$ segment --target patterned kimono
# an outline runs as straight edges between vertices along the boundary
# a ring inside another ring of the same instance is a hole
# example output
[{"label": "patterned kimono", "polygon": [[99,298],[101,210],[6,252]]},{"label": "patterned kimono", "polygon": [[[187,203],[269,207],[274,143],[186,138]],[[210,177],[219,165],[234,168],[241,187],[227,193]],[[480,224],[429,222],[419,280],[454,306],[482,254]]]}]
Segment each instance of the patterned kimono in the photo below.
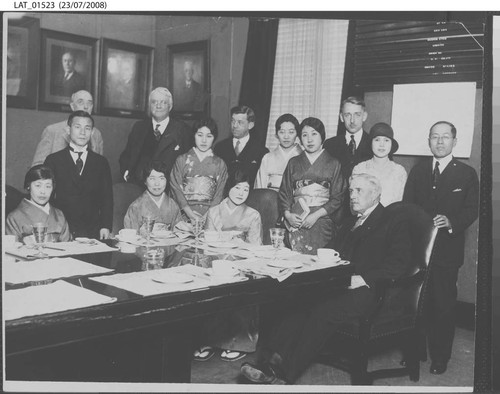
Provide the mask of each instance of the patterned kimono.
[{"label": "patterned kimono", "polygon": [[227,177],[227,169],[223,160],[211,152],[201,161],[196,153],[194,147],[186,153],[178,157],[172,170],[170,176],[170,186],[171,194],[181,209],[188,205],[195,211],[203,215],[212,207],[220,203],[223,197],[223,193]]},{"label": "patterned kimono", "polygon": [[262,244],[262,224],[259,212],[245,204],[238,205],[232,212],[227,204],[227,198],[218,205],[212,208],[208,211],[207,220],[205,226],[206,230],[227,231],[234,230],[243,232],[242,238],[247,242],[253,244]]},{"label": "patterned kimono", "polygon": [[289,151],[285,152],[279,145],[275,150],[266,154],[263,158],[258,172],[256,178],[254,188],[268,188],[279,191],[284,171],[289,160],[294,157],[302,153],[302,148],[297,144]]},{"label": "patterned kimono", "polygon": [[45,223],[48,228],[46,241],[61,242],[69,241],[71,237],[68,224],[62,211],[54,207],[49,205],[49,214],[30,201],[23,199],[15,210],[8,215],[6,221],[6,235],[16,235],[16,241],[23,241],[23,238],[32,234],[32,225],[35,223]]},{"label": "patterned kimono", "polygon": [[[254,352],[258,341],[259,310],[257,306],[251,306],[233,310],[220,312],[216,315],[206,320],[203,328],[206,336],[206,342],[211,346],[224,349],[247,352]],[[226,231],[231,230],[244,230],[244,237],[245,241],[253,244],[262,244],[262,229],[261,218],[259,212],[243,204],[237,207],[231,212],[227,204],[227,198],[217,206],[211,208],[208,212],[207,220],[205,228],[208,230]]]},{"label": "patterned kimono", "polygon": [[299,198],[303,198],[309,208],[311,213],[321,208],[327,210],[327,215],[322,217],[309,229],[304,228],[288,232],[288,240],[292,249],[301,253],[310,254],[316,254],[317,249],[323,247],[332,240],[338,227],[336,216],[342,203],[345,187],[340,164],[338,160],[329,155],[326,151],[322,151],[312,165],[305,152],[290,160],[285,170],[279,193],[280,212],[290,211]]},{"label": "patterned kimono", "polygon": [[124,218],[124,227],[127,228],[137,229],[139,230],[142,225],[142,216],[151,216],[155,218],[155,227],[158,227],[157,224],[161,224],[170,225],[171,230],[181,219],[180,210],[176,202],[165,194],[163,196],[163,200],[159,208],[147,190],[130,205]]},{"label": "patterned kimono", "polygon": [[377,169],[374,165],[374,159],[368,160],[357,164],[354,168],[352,174],[360,174],[364,173],[372,175],[378,178],[382,187],[382,191],[380,199],[380,203],[385,206],[398,201],[402,201],[404,189],[406,183],[407,177],[406,171],[402,165],[398,164],[391,160],[388,161],[382,170]]}]

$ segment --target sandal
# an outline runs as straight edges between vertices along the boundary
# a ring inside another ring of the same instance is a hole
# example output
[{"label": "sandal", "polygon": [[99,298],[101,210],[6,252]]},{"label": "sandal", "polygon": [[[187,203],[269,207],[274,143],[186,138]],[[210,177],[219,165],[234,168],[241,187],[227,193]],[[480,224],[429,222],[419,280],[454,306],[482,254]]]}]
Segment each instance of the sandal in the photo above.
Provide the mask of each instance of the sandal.
[{"label": "sandal", "polygon": [[248,353],[246,352],[237,351],[229,350],[222,350],[221,355],[220,353],[220,358],[222,361],[226,361],[230,362],[239,360],[245,357]]},{"label": "sandal", "polygon": [[215,351],[212,347],[208,346],[203,346],[195,350],[195,351],[193,355],[195,361],[206,361],[210,359],[214,356],[215,352]]}]

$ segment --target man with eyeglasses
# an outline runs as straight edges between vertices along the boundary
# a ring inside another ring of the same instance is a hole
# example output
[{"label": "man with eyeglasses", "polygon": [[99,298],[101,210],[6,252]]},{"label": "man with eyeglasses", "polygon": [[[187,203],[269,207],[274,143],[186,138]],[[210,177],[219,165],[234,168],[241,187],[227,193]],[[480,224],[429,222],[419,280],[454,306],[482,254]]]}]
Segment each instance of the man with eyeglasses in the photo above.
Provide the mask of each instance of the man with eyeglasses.
[{"label": "man with eyeglasses", "polygon": [[142,179],[142,170],[152,161],[161,161],[167,168],[167,178],[178,156],[188,150],[192,145],[192,134],[186,124],[170,117],[170,112],[173,106],[173,100],[170,91],[163,87],[158,87],[151,92],[149,98],[149,109],[152,117],[135,123],[129,135],[127,144],[119,159],[120,169],[123,179],[127,182],[132,182],[144,187]]},{"label": "man with eyeglasses", "polygon": [[458,271],[464,260],[465,230],[478,218],[479,183],[476,170],[453,157],[452,152],[457,143],[457,130],[451,122],[439,121],[430,128],[428,141],[433,157],[419,163],[412,168],[405,187],[403,201],[414,203],[421,206],[434,220],[434,224],[439,230],[436,240],[428,285],[428,293],[426,299],[427,332],[430,355],[432,361],[430,369],[431,374],[443,374],[451,357],[455,326],[454,308],[456,304]]},{"label": "man with eyeglasses", "polygon": [[[32,163],[32,167],[39,164],[43,164],[47,156],[63,149],[68,146],[70,139],[70,129],[66,120],[59,122],[48,126],[43,130],[40,141],[37,146]],[[71,96],[70,105],[72,111],[82,110],[91,115],[93,108],[93,100],[92,95],[87,91],[81,90],[76,92]],[[89,143],[89,149],[98,154],[103,156],[103,141],[101,132],[94,126]]]},{"label": "man with eyeglasses", "polygon": [[343,176],[347,180],[350,176],[355,165],[371,158],[371,141],[369,136],[363,129],[363,125],[367,118],[366,106],[364,101],[360,97],[351,96],[342,101],[339,116],[345,127],[345,133],[338,133],[337,136],[327,139],[322,147],[332,156],[341,162]]},{"label": "man with eyeglasses", "polygon": [[243,170],[249,177],[250,186],[253,187],[256,176],[261,164],[262,159],[265,154],[269,152],[267,148],[261,146],[256,137],[255,132],[249,132],[254,128],[255,122],[255,116],[254,112],[250,107],[244,106],[236,106],[231,109],[231,130],[232,136],[227,138],[216,145],[214,149],[214,153],[223,159],[228,169],[229,177],[238,169]]}]

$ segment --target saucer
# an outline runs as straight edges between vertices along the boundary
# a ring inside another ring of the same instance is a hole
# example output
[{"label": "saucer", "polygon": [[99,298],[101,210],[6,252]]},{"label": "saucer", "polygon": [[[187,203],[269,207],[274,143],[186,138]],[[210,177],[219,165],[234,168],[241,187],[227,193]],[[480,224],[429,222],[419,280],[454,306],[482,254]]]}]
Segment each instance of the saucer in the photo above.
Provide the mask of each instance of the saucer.
[{"label": "saucer", "polygon": [[172,238],[176,236],[173,231],[167,230],[159,230],[157,231],[153,231],[152,236],[156,238],[160,238],[164,239],[168,238]]}]

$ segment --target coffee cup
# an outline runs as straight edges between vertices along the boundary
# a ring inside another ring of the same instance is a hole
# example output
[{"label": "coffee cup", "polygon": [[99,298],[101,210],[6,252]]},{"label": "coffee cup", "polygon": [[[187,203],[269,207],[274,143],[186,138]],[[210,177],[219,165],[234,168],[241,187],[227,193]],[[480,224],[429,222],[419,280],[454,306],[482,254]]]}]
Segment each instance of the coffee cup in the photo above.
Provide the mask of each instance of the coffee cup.
[{"label": "coffee cup", "polygon": [[232,261],[226,260],[213,260],[212,263],[212,269],[213,275],[218,276],[222,276],[227,277],[234,276],[237,272],[236,268],[234,266]]},{"label": "coffee cup", "polygon": [[219,232],[217,231],[209,230],[205,230],[204,235],[206,243],[207,242],[215,242],[219,241]]},{"label": "coffee cup", "polygon": [[134,229],[123,229],[119,231],[119,235],[121,240],[130,240],[132,241],[137,239],[137,231]]},{"label": "coffee cup", "polygon": [[4,235],[3,241],[6,248],[13,248],[15,245],[16,240],[16,236],[14,235]]},{"label": "coffee cup", "polygon": [[340,260],[340,257],[339,252],[333,249],[327,248],[318,248],[317,250],[317,254],[318,260],[322,263],[331,263]]}]

